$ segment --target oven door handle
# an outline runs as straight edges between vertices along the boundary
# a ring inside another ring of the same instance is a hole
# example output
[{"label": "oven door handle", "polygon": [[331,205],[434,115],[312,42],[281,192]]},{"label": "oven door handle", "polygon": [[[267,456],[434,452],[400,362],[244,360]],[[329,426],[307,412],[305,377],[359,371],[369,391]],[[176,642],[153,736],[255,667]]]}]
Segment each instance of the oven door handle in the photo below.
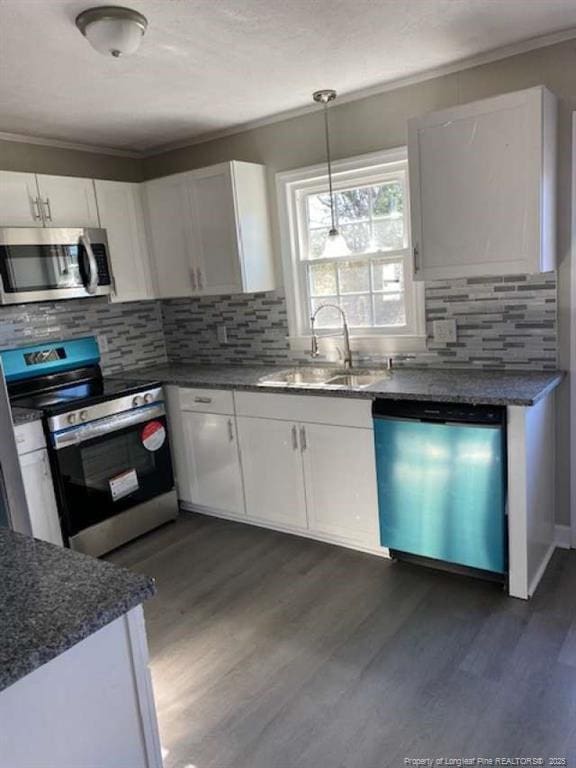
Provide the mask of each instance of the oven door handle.
[{"label": "oven door handle", "polygon": [[88,234],[82,234],[80,237],[80,242],[84,247],[88,258],[89,270],[89,279],[86,287],[86,291],[93,296],[96,292],[98,283],[98,271],[97,264]]},{"label": "oven door handle", "polygon": [[160,404],[145,406],[129,412],[112,416],[79,426],[51,433],[51,441],[53,448],[57,451],[61,449],[80,444],[93,439],[112,434],[125,428],[159,418],[165,417],[166,413],[164,405]]}]

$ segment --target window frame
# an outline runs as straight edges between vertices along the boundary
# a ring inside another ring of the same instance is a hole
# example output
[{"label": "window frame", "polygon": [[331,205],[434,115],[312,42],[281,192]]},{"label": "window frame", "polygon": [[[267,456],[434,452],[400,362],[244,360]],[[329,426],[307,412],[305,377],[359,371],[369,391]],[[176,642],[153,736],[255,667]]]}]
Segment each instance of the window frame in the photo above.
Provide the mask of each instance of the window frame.
[{"label": "window frame", "polygon": [[[410,227],[410,209],[407,149],[403,147],[332,162],[334,190],[385,182],[387,176],[396,181],[400,170],[403,181],[406,234],[406,248],[351,255],[342,260],[350,261],[361,260],[404,261],[404,293],[407,322],[405,326],[355,327],[350,328],[352,345],[355,350],[371,353],[386,352],[422,351],[426,349],[424,298],[424,284],[415,282]],[[306,209],[306,195],[327,191],[328,179],[326,163],[316,165],[276,174],[276,185],[281,243],[281,253],[287,304],[290,349],[301,350],[309,348],[311,336],[309,311],[310,301],[307,264],[322,263],[322,259],[302,260],[299,255],[306,250],[308,233]],[[338,329],[320,329],[319,336],[326,335],[326,342],[322,346],[328,350],[333,346],[332,335],[338,333]]]}]

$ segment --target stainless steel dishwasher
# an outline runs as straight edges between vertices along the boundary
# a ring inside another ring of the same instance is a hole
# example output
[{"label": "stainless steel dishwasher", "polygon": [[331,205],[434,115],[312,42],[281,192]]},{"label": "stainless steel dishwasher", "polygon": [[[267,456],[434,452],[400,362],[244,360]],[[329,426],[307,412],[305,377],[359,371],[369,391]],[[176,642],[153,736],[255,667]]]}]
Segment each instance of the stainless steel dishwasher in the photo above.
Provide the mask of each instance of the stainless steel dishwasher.
[{"label": "stainless steel dishwasher", "polygon": [[411,401],[375,400],[373,410],[381,543],[399,557],[420,558],[429,565],[462,567],[504,578],[507,569],[505,408],[496,407]]}]

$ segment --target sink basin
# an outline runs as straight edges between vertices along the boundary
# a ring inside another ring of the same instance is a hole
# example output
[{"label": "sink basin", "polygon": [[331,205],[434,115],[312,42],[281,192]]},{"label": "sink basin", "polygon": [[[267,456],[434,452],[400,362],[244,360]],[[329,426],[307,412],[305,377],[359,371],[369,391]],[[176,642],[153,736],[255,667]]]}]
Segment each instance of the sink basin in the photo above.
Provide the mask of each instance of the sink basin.
[{"label": "sink basin", "polygon": [[390,378],[391,372],[383,370],[346,369],[302,367],[279,372],[264,377],[257,382],[262,386],[297,387],[332,389],[348,388],[359,389],[367,387],[383,379]]}]

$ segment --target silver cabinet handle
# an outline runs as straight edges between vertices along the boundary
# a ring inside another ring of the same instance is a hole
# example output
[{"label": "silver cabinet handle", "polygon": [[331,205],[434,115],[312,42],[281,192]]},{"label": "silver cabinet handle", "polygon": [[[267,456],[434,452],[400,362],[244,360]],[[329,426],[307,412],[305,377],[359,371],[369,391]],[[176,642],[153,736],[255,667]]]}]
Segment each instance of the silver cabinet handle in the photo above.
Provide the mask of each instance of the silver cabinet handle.
[{"label": "silver cabinet handle", "polygon": [[416,243],[413,248],[414,266],[414,271],[416,272],[420,270],[420,252],[419,245],[420,244]]},{"label": "silver cabinet handle", "polygon": [[227,426],[228,424],[228,431],[229,441],[232,442],[234,441],[234,433],[232,421],[231,419],[228,419]]},{"label": "silver cabinet handle", "polygon": [[306,431],[304,426],[300,426],[300,438],[301,450],[302,452],[306,450],[307,448],[307,442]]},{"label": "silver cabinet handle", "polygon": [[195,292],[197,289],[196,273],[194,268],[191,268],[190,272],[192,287],[192,288]]},{"label": "silver cabinet handle", "polygon": [[43,203],[43,204],[45,208],[46,214],[45,216],[46,220],[52,222],[52,217],[50,203],[48,196]]},{"label": "silver cabinet handle", "polygon": [[197,396],[194,398],[194,402],[199,403],[206,404],[208,404],[212,403],[212,398],[209,397]]},{"label": "silver cabinet handle", "polygon": [[96,261],[89,238],[87,234],[80,235],[80,242],[85,248],[89,264],[89,280],[85,290],[92,295],[96,293],[98,282],[98,269]]},{"label": "silver cabinet handle", "polygon": [[32,207],[32,212],[34,220],[38,221],[42,221],[42,215],[39,198],[31,199]]},{"label": "silver cabinet handle", "polygon": [[298,450],[298,441],[297,430],[296,426],[292,426],[292,444],[293,450]]},{"label": "silver cabinet handle", "polygon": [[202,290],[204,286],[203,283],[203,277],[202,272],[200,268],[197,268],[196,273],[197,271],[197,278],[198,290]]}]

